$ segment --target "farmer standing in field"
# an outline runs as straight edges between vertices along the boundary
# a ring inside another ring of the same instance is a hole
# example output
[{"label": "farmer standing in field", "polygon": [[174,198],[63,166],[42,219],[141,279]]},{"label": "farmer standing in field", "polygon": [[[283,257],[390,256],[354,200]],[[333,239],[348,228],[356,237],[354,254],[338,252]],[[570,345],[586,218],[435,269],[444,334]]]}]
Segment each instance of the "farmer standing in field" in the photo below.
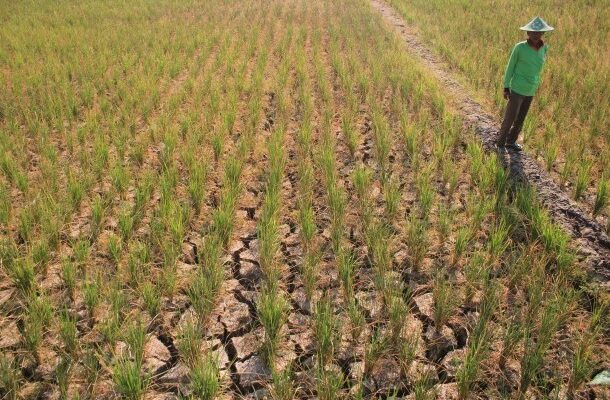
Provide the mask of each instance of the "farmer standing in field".
[{"label": "farmer standing in field", "polygon": [[527,31],[528,40],[517,43],[513,48],[504,75],[504,97],[508,102],[504,118],[499,132],[497,144],[499,151],[508,148],[521,152],[522,147],[516,142],[528,111],[534,94],[540,82],[540,74],[545,61],[548,47],[542,40],[543,33],[555,29],[550,26],[540,17],[536,17],[519,29]]}]

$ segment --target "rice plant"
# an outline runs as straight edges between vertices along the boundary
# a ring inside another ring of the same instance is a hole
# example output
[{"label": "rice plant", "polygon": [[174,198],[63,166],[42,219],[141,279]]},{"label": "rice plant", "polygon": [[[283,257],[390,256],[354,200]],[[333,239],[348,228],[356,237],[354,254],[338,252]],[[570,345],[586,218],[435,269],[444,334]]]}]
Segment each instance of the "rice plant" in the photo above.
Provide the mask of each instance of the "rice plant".
[{"label": "rice plant", "polygon": [[322,400],[333,400],[341,397],[340,393],[345,381],[342,371],[334,369],[325,370],[323,369],[318,369],[317,373],[316,386],[318,397]]},{"label": "rice plant", "polygon": [[18,392],[20,385],[20,374],[18,369],[15,364],[15,360],[10,358],[5,354],[0,355],[0,386],[1,392],[7,399],[12,400],[18,399]]},{"label": "rice plant", "polygon": [[486,286],[480,310],[479,319],[476,324],[468,339],[468,348],[462,365],[455,376],[458,383],[458,389],[460,398],[465,399],[469,398],[475,382],[478,378],[481,372],[481,364],[488,356],[491,350],[492,332],[489,326],[489,322],[498,306],[497,289],[496,285],[489,282]]},{"label": "rice plant", "polygon": [[567,395],[570,399],[575,398],[575,391],[589,379],[593,372],[596,365],[594,361],[594,347],[596,342],[600,337],[602,333],[602,325],[607,317],[607,312],[608,306],[605,302],[601,304],[597,304],[592,314],[591,319],[582,336],[578,338],[571,363],[571,369],[567,387]]},{"label": "rice plant", "polygon": [[77,351],[78,347],[78,340],[77,336],[78,332],[76,322],[76,318],[69,311],[65,310],[59,313],[59,331],[61,339],[62,340],[64,349],[69,355],[74,356]]},{"label": "rice plant", "polygon": [[218,361],[212,353],[208,353],[202,357],[202,359],[194,364],[191,369],[189,374],[193,396],[198,399],[209,400],[217,398],[221,391],[220,371]]},{"label": "rice plant", "polygon": [[193,308],[197,314],[199,326],[203,328],[207,318],[213,310],[217,296],[220,290],[222,282],[224,281],[224,273],[221,269],[213,268],[204,268],[196,272],[192,282],[187,291],[187,294]]},{"label": "rice plant", "polygon": [[456,307],[458,306],[455,295],[455,289],[454,284],[449,281],[442,273],[438,273],[435,279],[433,289],[434,311],[433,315],[435,330],[440,333],[442,329],[454,312]]},{"label": "rice plant", "polygon": [[277,400],[286,400],[293,399],[295,396],[297,391],[293,384],[294,379],[294,375],[292,370],[289,366],[280,372],[272,371],[272,386],[270,392],[272,399]]},{"label": "rice plant", "polygon": [[317,354],[319,366],[322,369],[332,361],[338,345],[340,327],[334,313],[330,297],[325,293],[316,305],[314,315],[314,333],[317,345]]},{"label": "rice plant", "polygon": [[262,349],[269,366],[273,366],[276,358],[281,336],[281,330],[287,320],[287,312],[289,305],[283,294],[273,287],[264,286],[261,291],[257,306],[257,313],[260,321],[265,330],[265,336]]},{"label": "rice plant", "polygon": [[541,308],[540,314],[538,315],[539,321],[534,322],[533,320],[527,325],[524,338],[524,353],[521,359],[521,376],[519,388],[519,393],[522,398],[524,396],[531,383],[536,381],[539,376],[540,369],[543,364],[545,355],[551,344],[553,336],[564,322],[570,311],[573,294],[569,292],[554,291],[548,304]]},{"label": "rice plant", "polygon": [[141,365],[133,361],[120,358],[113,367],[113,378],[116,389],[122,397],[131,400],[140,400],[143,396],[149,383],[148,377],[143,376],[140,370]]},{"label": "rice plant", "polygon": [[603,211],[607,207],[610,190],[609,189],[609,181],[603,177],[599,184],[597,188],[593,210],[593,214],[596,215]]}]

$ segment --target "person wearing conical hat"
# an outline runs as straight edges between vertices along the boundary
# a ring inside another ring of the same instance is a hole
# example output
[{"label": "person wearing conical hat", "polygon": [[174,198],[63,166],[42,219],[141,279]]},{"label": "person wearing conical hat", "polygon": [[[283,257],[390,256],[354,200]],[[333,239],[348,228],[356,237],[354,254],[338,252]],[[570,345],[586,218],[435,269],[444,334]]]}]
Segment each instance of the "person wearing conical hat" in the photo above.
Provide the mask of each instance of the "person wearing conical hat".
[{"label": "person wearing conical hat", "polygon": [[502,150],[509,148],[520,152],[523,148],[518,144],[517,140],[534,95],[540,83],[540,74],[544,65],[548,49],[548,45],[543,42],[542,37],[545,32],[555,30],[539,17],[535,17],[526,25],[519,28],[527,32],[528,39],[517,43],[512,49],[508,63],[505,70],[504,79],[504,97],[508,102],[497,140],[498,149]]}]

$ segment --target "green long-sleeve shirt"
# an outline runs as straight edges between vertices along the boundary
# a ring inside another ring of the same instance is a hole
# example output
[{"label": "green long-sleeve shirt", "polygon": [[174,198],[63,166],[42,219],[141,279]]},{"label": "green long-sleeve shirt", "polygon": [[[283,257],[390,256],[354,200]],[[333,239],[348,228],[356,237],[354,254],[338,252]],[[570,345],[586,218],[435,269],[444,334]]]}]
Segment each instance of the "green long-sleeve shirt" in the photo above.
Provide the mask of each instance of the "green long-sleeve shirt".
[{"label": "green long-sleeve shirt", "polygon": [[504,87],[510,89],[518,94],[525,96],[533,96],[540,83],[540,73],[545,61],[548,48],[548,44],[544,44],[537,50],[530,46],[526,40],[518,43],[513,47],[508,64],[505,71],[504,78]]}]

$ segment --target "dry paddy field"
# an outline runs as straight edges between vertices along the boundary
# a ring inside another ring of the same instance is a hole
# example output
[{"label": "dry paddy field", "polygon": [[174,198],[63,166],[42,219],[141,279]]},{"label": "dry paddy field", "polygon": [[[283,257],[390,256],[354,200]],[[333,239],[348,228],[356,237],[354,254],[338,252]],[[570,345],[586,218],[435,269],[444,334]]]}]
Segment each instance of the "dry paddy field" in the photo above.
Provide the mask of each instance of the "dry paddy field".
[{"label": "dry paddy field", "polygon": [[[260,0],[0,1],[0,398],[5,399],[580,399],[607,399],[609,387],[590,383],[601,371],[610,369],[608,282],[591,276],[571,235],[560,228],[537,198],[537,187],[517,183],[464,123],[442,84],[426,69],[370,0]],[[590,100],[606,110],[589,106],[576,121],[599,146],[587,158],[606,162],[571,168],[565,182],[578,179],[583,167],[590,173],[579,198],[589,217],[606,225],[608,192],[599,194],[607,168],[607,89],[604,96]],[[547,164],[557,172],[558,160],[573,154],[557,139],[556,157]],[[563,130],[571,116],[553,126],[551,109],[544,129]],[[575,79],[571,90],[596,83]],[[547,95],[546,103],[563,100]],[[421,1],[417,13],[428,12]]]}]

